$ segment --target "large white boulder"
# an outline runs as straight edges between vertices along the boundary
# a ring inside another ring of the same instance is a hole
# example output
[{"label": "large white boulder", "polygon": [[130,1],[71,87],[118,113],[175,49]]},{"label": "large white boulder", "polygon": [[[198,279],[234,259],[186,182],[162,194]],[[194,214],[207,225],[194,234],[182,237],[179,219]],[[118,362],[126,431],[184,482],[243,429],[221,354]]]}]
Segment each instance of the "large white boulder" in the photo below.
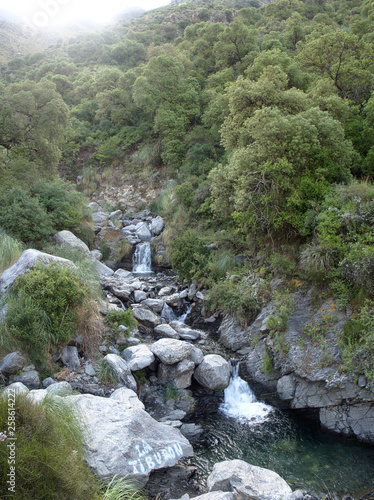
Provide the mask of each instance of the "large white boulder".
[{"label": "large white boulder", "polygon": [[290,487],[283,478],[273,471],[252,465],[240,460],[232,460],[230,461],[225,461],[215,464],[212,471],[207,480],[207,485],[210,492],[214,491],[233,492],[236,498],[252,498],[258,500],[293,500],[293,495]]},{"label": "large white boulder", "polygon": [[4,293],[14,282],[18,276],[33,268],[40,262],[41,262],[47,265],[52,263],[56,263],[66,267],[77,269],[74,263],[69,260],[51,255],[33,249],[29,249],[24,251],[21,256],[13,266],[4,271],[0,278],[0,294]]},{"label": "large white boulder", "polygon": [[154,355],[146,344],[140,344],[140,345],[129,347],[122,352],[122,356],[126,361],[131,371],[137,371],[147,367],[151,365],[155,361],[155,357]]},{"label": "large white boulder", "polygon": [[145,485],[151,471],[175,465],[180,458],[193,455],[192,447],[185,437],[176,429],[158,422],[142,409],[131,407],[127,404],[117,400],[89,395],[77,395],[69,398],[80,412],[82,420],[86,445],[86,462],[100,478],[109,478],[114,476],[125,477],[136,483],[139,488]]},{"label": "large white boulder", "polygon": [[104,359],[107,363],[111,369],[114,377],[118,382],[135,391],[137,387],[136,382],[132,374],[129,366],[123,358],[116,354],[109,354],[104,357]]}]

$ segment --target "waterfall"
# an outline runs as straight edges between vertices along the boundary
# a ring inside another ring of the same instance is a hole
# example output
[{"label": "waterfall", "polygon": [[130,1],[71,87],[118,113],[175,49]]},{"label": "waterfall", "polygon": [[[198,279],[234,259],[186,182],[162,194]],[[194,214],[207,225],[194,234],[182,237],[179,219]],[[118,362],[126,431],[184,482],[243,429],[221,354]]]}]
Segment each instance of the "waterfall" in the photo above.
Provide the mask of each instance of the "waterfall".
[{"label": "waterfall", "polygon": [[165,302],[162,309],[161,313],[161,317],[169,323],[176,320],[177,318],[172,308]]},{"label": "waterfall", "polygon": [[135,252],[133,256],[133,273],[152,273],[151,266],[151,251],[149,243],[141,243],[136,246]]},{"label": "waterfall", "polygon": [[239,375],[239,363],[231,364],[231,378],[229,386],[224,390],[224,402],[219,409],[226,415],[251,424],[256,424],[264,422],[267,418],[268,414],[274,411],[272,407],[258,401],[247,383]]},{"label": "waterfall", "polygon": [[188,315],[191,311],[192,307],[191,305],[188,305],[186,312],[176,319],[179,321],[183,323],[184,323]]}]

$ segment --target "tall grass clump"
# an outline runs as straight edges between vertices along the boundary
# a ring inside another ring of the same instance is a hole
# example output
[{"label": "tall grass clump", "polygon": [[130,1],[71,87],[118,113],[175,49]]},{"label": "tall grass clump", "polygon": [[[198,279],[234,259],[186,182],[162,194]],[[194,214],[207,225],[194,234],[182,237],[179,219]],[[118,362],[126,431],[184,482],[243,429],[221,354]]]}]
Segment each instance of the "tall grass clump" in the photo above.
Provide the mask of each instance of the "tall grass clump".
[{"label": "tall grass clump", "polygon": [[8,268],[14,264],[18,259],[21,255],[24,249],[24,246],[22,242],[10,236],[4,231],[0,229],[0,275]]},{"label": "tall grass clump", "polygon": [[[15,493],[9,493],[8,488],[9,459],[8,439],[0,443],[0,498],[11,498],[17,500],[139,500],[145,498],[128,479],[114,477],[108,484],[104,484],[92,471],[84,461],[84,448],[83,423],[79,412],[73,407],[68,398],[59,398],[47,396],[41,404],[35,404],[23,396],[17,396],[15,403],[15,426],[17,434],[16,450]],[[8,399],[0,396],[0,429],[6,430],[8,423]]]}]

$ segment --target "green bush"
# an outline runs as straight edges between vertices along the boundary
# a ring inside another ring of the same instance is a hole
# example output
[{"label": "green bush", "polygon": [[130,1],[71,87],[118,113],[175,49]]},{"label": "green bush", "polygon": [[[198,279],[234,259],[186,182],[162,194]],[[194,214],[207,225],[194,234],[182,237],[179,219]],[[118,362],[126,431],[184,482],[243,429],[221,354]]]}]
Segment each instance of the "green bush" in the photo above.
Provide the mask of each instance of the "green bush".
[{"label": "green bush", "polygon": [[110,309],[107,313],[104,320],[104,324],[109,327],[114,329],[118,328],[118,326],[122,325],[127,327],[128,333],[137,326],[137,322],[132,313],[131,309],[124,310],[120,310]]},{"label": "green bush", "polygon": [[204,241],[195,230],[187,230],[182,236],[174,238],[172,241],[170,251],[171,262],[173,267],[178,273],[181,280],[186,279],[189,283],[196,279],[198,280],[208,275],[209,271],[209,267],[208,266],[211,252]]},{"label": "green bush", "polygon": [[78,331],[78,323],[79,319],[78,308],[82,305],[87,293],[87,288],[79,278],[74,270],[54,264],[46,265],[38,264],[35,268],[20,276],[15,281],[7,302],[8,307],[6,316],[2,325],[3,343],[20,345],[27,353],[36,366],[43,371],[47,370],[49,354],[59,344],[66,344]]},{"label": "green bush", "polygon": [[0,231],[0,276],[3,272],[3,271],[15,263],[21,255],[24,249],[24,245],[19,241],[6,234],[5,231]]},{"label": "green bush", "polygon": [[54,231],[52,222],[44,208],[37,199],[33,198],[25,191],[19,188],[13,188],[4,195],[0,200],[0,226],[12,236],[17,239],[25,243],[33,245],[37,248],[41,248],[45,243],[51,239]]}]

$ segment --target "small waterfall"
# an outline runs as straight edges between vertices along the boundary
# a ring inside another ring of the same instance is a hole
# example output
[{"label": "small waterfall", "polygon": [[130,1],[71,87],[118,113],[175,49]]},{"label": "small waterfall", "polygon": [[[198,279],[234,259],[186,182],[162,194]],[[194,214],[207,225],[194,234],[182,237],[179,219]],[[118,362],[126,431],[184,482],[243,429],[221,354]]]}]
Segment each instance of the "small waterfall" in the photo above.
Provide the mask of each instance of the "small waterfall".
[{"label": "small waterfall", "polygon": [[272,407],[258,401],[247,383],[239,375],[239,362],[234,365],[231,365],[232,374],[229,386],[224,390],[224,402],[219,409],[228,416],[244,421],[249,424],[256,424],[264,422],[267,418],[268,414],[274,411]]},{"label": "small waterfall", "polygon": [[169,323],[178,319],[177,318],[172,308],[165,302],[162,309],[161,314],[161,318],[165,320],[168,324]]},{"label": "small waterfall", "polygon": [[183,323],[185,323],[185,321],[187,317],[191,311],[192,307],[191,305],[188,305],[186,312],[179,317],[175,319],[177,319],[177,320]]},{"label": "small waterfall", "polygon": [[151,251],[149,243],[139,243],[136,247],[135,252],[133,256],[133,268],[132,273],[152,273],[151,266]]}]

